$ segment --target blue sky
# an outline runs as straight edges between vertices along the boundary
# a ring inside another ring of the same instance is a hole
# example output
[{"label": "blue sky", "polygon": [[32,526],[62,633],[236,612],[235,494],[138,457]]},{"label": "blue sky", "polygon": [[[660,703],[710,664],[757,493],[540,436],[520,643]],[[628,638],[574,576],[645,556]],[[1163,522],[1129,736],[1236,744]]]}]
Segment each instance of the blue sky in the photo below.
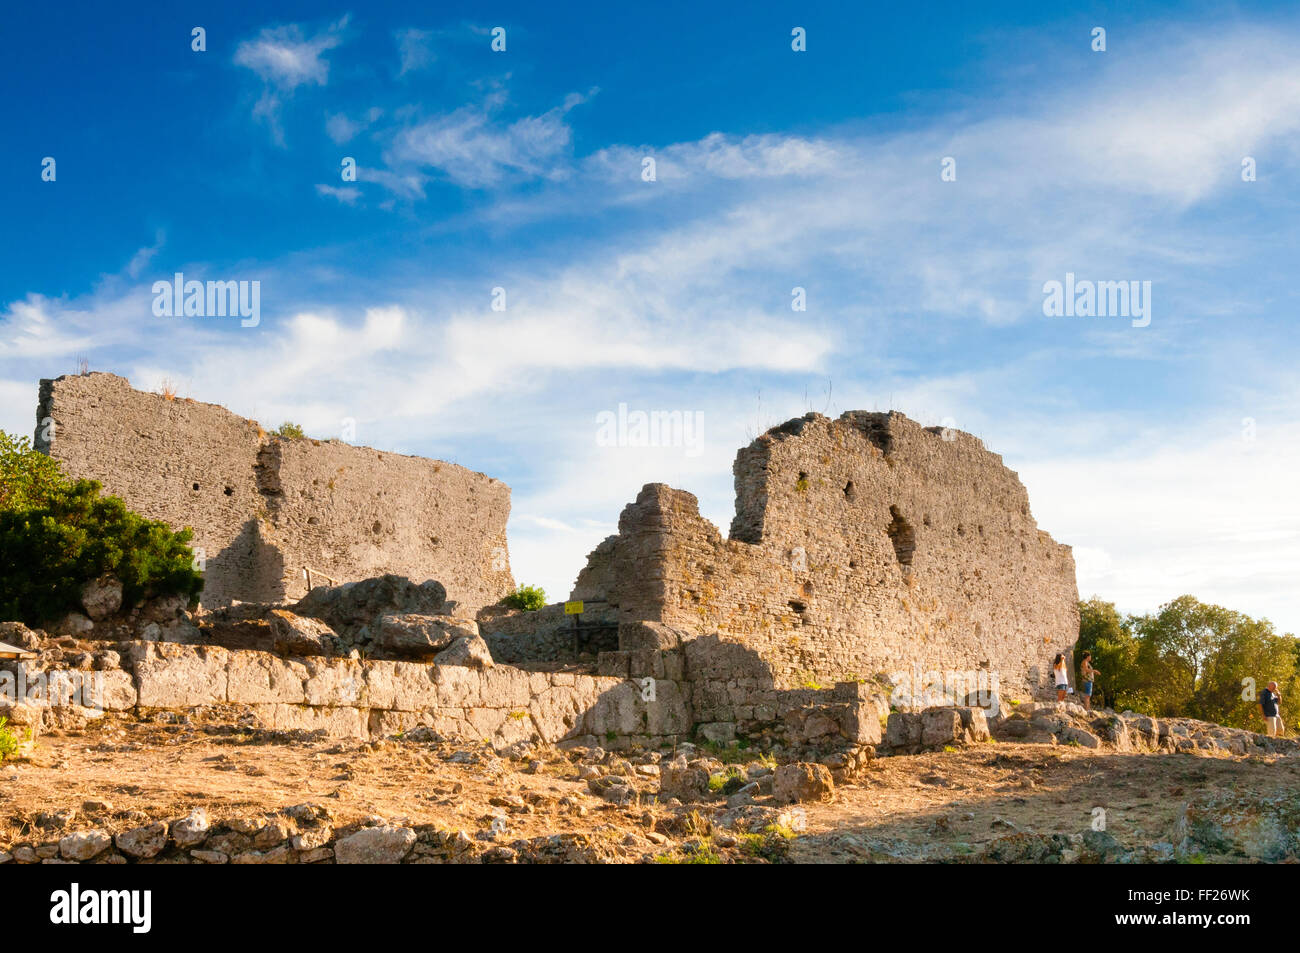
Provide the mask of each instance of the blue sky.
[{"label": "blue sky", "polygon": [[[696,492],[704,513],[725,529],[732,513],[731,458],[765,428],[810,410],[890,409],[976,433],[1023,477],[1040,526],[1076,549],[1080,588],[1140,612],[1187,591],[1300,631],[1300,507],[1294,490],[1300,461],[1296,263],[1300,153],[1300,18],[1285,5],[1082,4],[1067,14],[1037,2],[878,9],[860,5],[570,5],[558,10],[530,4],[180,5],[124,13],[96,3],[10,9],[1,37],[5,267],[0,270],[0,428],[31,433],[38,379],[73,371],[80,356],[149,390],[171,381],[182,395],[220,403],[271,426],[290,418],[323,438],[355,419],[357,443],[454,460],[506,480],[514,489],[511,540],[514,575],[559,597],[642,484],[656,479]],[[261,324],[244,329],[236,318],[156,318],[150,286],[178,271],[197,279],[261,281]],[[1042,285],[1070,274],[1097,281],[1151,281],[1151,324],[1135,328],[1127,317],[1045,317]],[[619,407],[701,414],[702,440],[694,446],[602,446],[596,416]],[[792,28],[806,29],[807,51],[791,50]],[[206,52],[190,49],[194,26],[206,29]],[[492,28],[506,29],[506,51],[491,50]],[[356,160],[357,182],[340,178],[343,158]],[[44,157],[56,159],[56,181],[41,181]],[[806,289],[807,310],[791,310],[794,287]],[[1106,51],[1093,51],[1092,28],[1106,29]],[[956,179],[941,180],[943,157],[955,159]],[[506,310],[492,310],[493,288],[505,288]],[[642,180],[644,158],[656,160],[656,181]]]}]

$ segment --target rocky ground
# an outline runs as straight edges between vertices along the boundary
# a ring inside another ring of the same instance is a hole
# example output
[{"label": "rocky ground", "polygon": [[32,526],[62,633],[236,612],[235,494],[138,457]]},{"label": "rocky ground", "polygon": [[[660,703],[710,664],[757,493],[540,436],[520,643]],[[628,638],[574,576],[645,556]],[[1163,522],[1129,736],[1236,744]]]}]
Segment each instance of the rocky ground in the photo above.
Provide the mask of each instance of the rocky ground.
[{"label": "rocky ground", "polygon": [[108,719],[85,729],[46,732],[22,758],[0,765],[0,863],[77,859],[101,862],[301,863],[358,860],[501,862],[536,861],[631,862],[1170,862],[1286,860],[1298,855],[1300,756],[1267,752],[1242,756],[1226,751],[1122,751],[1078,745],[996,741],[916,754],[877,758],[851,779],[835,785],[821,765],[776,767],[771,761],[685,749],[682,758],[518,747],[499,754],[487,746],[444,741],[424,731],[366,745],[232,724],[231,712],[159,714],[150,722]]}]

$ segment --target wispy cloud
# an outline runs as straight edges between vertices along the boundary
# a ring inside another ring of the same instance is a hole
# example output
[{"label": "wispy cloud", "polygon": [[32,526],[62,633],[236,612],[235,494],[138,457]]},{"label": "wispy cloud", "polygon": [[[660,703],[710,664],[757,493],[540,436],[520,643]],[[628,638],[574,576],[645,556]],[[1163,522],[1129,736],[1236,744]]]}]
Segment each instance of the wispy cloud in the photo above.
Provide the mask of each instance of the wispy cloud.
[{"label": "wispy cloud", "polygon": [[327,117],[326,124],[326,133],[335,144],[345,144],[369,128],[383,116],[384,110],[379,107],[373,107],[357,119],[351,119],[345,113],[332,114]]},{"label": "wispy cloud", "polygon": [[482,105],[462,107],[450,113],[427,119],[398,131],[386,153],[386,161],[395,168],[432,169],[453,183],[470,188],[486,188],[521,179],[562,177],[566,173],[573,135],[566,119],[568,113],[597,93],[594,89],[585,94],[569,94],[563,104],[541,114],[504,122],[497,119],[505,101],[503,96],[492,96]]},{"label": "wispy cloud", "polygon": [[325,184],[316,184],[318,194],[333,198],[345,205],[355,205],[360,197],[360,190],[350,186],[337,187]]},{"label": "wispy cloud", "polygon": [[328,83],[329,64],[324,54],[340,45],[350,17],[345,16],[320,32],[307,37],[301,26],[294,24],[265,28],[253,39],[240,42],[234,56],[235,64],[253,71],[263,81],[263,91],[253,110],[254,116],[267,123],[276,141],[283,144],[283,130],[280,120],[282,101],[299,87],[307,85],[324,86]]},{"label": "wispy cloud", "polygon": [[407,28],[395,32],[395,39],[399,50],[400,62],[399,77],[428,68],[436,59],[432,46],[433,32],[414,28]]}]

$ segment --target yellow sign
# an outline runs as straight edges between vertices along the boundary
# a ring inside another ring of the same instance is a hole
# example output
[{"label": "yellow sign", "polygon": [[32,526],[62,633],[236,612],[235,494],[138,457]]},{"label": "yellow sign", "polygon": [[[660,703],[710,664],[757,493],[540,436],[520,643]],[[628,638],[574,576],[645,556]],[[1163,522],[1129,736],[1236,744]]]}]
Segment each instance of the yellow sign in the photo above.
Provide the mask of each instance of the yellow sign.
[{"label": "yellow sign", "polygon": [[573,601],[564,603],[565,613],[567,615],[576,615],[583,614],[584,610],[584,603],[581,601]]}]

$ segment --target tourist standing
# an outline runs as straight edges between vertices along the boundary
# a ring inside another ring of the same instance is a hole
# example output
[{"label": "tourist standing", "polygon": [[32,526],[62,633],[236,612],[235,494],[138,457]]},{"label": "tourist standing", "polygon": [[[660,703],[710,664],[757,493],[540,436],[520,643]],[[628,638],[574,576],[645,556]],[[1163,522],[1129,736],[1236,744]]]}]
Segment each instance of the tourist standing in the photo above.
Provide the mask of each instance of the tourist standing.
[{"label": "tourist standing", "polygon": [[1091,697],[1093,690],[1093,685],[1097,672],[1091,664],[1092,655],[1090,651],[1085,651],[1080,664],[1080,673],[1081,693],[1085,710],[1091,711]]},{"label": "tourist standing", "polygon": [[1269,737],[1280,736],[1285,730],[1280,713],[1280,696],[1276,681],[1270,681],[1265,690],[1260,693],[1259,701],[1266,728],[1266,732]]},{"label": "tourist standing", "polygon": [[1069,687],[1068,678],[1068,668],[1064,653],[1058,653],[1053,664],[1053,672],[1058,702],[1064,702]]}]

